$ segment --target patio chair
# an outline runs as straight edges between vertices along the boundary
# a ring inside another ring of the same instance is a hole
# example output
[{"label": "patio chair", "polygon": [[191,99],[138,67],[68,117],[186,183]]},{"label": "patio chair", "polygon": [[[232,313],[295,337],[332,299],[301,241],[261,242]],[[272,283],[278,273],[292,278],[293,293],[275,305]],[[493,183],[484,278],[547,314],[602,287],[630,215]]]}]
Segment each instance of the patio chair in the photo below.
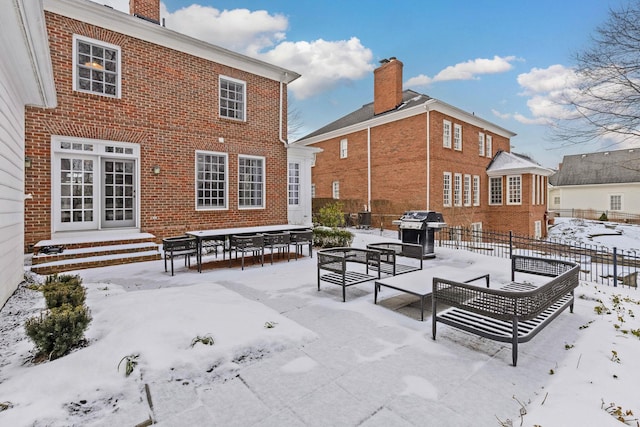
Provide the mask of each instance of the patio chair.
[{"label": "patio chair", "polygon": [[287,232],[280,233],[268,233],[264,235],[264,244],[265,248],[269,248],[271,255],[271,264],[273,264],[274,251],[277,251],[279,255],[282,251],[282,256],[286,251],[287,257],[287,261],[291,260],[290,259],[290,253],[289,249],[290,245],[290,234]]},{"label": "patio chair", "polygon": [[303,256],[303,246],[308,246],[309,256],[313,259],[313,232],[309,230],[305,231],[290,231],[290,244],[295,246],[296,260],[298,259],[298,255]]},{"label": "patio chair", "polygon": [[190,257],[197,255],[197,241],[195,237],[183,235],[184,236],[178,236],[166,238],[163,239],[164,263],[166,273],[167,271],[167,260],[171,259],[171,275],[174,276],[174,258],[185,256],[185,266],[190,267]]},{"label": "patio chair", "polygon": [[241,261],[242,271],[244,268],[244,262],[245,254],[250,253],[254,258],[259,255],[261,259],[261,265],[264,266],[264,235],[260,234],[254,235],[234,235],[230,236],[229,261],[230,268],[232,264],[232,259],[231,252],[235,251],[235,258],[237,259],[239,251],[241,254]]}]

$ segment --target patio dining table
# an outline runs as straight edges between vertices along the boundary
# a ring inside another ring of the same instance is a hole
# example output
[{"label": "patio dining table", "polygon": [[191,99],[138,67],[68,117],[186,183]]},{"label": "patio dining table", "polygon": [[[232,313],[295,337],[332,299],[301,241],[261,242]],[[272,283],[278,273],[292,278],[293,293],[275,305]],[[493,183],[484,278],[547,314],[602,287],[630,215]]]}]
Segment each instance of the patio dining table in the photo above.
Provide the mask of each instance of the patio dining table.
[{"label": "patio dining table", "polygon": [[[198,250],[196,255],[197,261],[198,272],[202,272],[202,250],[207,241],[217,240],[218,241],[223,241],[226,249],[230,236],[235,235],[245,235],[261,233],[268,233],[309,230],[311,229],[311,225],[303,225],[282,224],[278,225],[268,225],[244,227],[226,228],[203,230],[187,231],[186,234],[196,238]],[[224,257],[224,249],[223,251],[223,259]]]}]

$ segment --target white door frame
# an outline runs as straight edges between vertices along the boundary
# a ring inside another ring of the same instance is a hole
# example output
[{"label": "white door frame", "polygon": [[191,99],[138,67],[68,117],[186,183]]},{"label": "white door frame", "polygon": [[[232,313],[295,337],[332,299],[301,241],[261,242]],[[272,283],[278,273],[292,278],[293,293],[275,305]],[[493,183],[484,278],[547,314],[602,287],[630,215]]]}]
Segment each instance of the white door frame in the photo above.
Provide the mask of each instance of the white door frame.
[{"label": "white door frame", "polygon": [[[104,230],[103,221],[103,173],[102,169],[103,159],[115,160],[120,159],[134,161],[134,176],[135,193],[134,204],[135,208],[134,219],[134,225],[117,229],[134,229],[139,228],[140,220],[140,149],[139,145],[125,142],[98,140],[86,138],[70,137],[54,135],[51,139],[51,225],[52,238],[58,232],[88,231]],[[89,160],[93,160],[93,221],[76,222],[62,222],[61,181],[61,171],[60,160],[65,157]]]}]

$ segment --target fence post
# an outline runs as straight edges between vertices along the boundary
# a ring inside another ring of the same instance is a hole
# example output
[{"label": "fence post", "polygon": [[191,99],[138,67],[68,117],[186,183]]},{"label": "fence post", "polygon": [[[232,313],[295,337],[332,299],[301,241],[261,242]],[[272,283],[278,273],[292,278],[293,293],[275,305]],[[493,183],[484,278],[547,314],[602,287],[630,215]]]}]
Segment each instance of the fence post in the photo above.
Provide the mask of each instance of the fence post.
[{"label": "fence post", "polygon": [[513,233],[510,229],[509,234],[509,247],[510,253],[509,258],[512,259],[513,257]]},{"label": "fence post", "polygon": [[613,279],[614,283],[614,287],[617,287],[617,247],[613,247],[613,273],[614,277]]}]

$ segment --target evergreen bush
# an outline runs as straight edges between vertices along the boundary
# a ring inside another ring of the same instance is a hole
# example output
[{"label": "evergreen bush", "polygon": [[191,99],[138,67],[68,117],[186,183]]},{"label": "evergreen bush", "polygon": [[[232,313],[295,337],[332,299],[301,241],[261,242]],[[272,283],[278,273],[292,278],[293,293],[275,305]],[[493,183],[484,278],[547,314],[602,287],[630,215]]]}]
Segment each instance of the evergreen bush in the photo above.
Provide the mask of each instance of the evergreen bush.
[{"label": "evergreen bush", "polygon": [[82,280],[79,276],[65,275],[54,275],[48,277],[42,287],[42,291],[46,302],[47,308],[51,309],[65,304],[69,304],[75,307],[83,305],[86,299],[86,289],[81,285]]},{"label": "evergreen bush", "polygon": [[339,227],[344,226],[345,222],[344,214],[343,210],[343,206],[339,201],[334,203],[330,203],[319,209],[316,219],[320,225],[327,227]]},{"label": "evergreen bush", "polygon": [[608,221],[608,218],[606,213],[604,211],[601,216],[599,218],[600,221]]},{"label": "evergreen bush", "polygon": [[314,246],[323,248],[340,247],[350,247],[354,237],[353,233],[345,229],[322,227],[316,227],[313,229],[314,241]]},{"label": "evergreen bush", "polygon": [[47,356],[50,361],[65,355],[72,349],[80,345],[83,340],[83,335],[91,319],[90,311],[85,305],[73,306],[70,304],[63,304],[62,306],[53,308],[43,313],[38,317],[33,317],[27,320],[25,327],[27,336],[34,341],[40,355]]}]

